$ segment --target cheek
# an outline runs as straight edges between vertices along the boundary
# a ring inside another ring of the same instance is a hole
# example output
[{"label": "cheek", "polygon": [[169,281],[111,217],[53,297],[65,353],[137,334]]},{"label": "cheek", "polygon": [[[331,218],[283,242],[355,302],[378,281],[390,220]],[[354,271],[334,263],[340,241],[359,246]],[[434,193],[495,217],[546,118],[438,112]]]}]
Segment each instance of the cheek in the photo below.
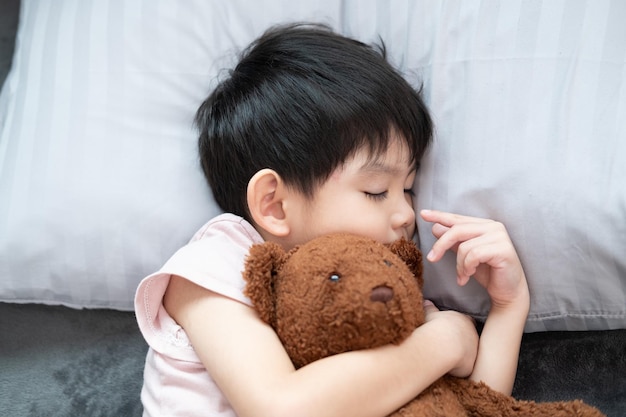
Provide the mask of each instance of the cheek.
[{"label": "cheek", "polygon": [[370,235],[378,233],[378,229],[381,228],[379,224],[381,219],[380,214],[376,215],[370,211],[361,209],[359,210],[354,209],[352,210],[337,209],[335,210],[330,210],[325,217],[324,221],[319,224],[318,230],[322,231],[326,233],[333,232],[344,232],[375,237]]},{"label": "cheek", "polygon": [[311,235],[319,235],[337,232],[345,232],[368,236],[377,240],[383,240],[388,239],[388,230],[389,226],[381,207],[368,201],[362,193],[356,192],[338,187],[338,189],[327,189],[319,195],[314,204],[309,205],[307,214],[308,224],[304,225],[309,231]]},{"label": "cheek", "polygon": [[355,212],[348,213],[343,218],[342,222],[338,224],[343,230],[351,232],[371,238],[378,241],[386,242],[389,238],[390,227],[384,216],[381,216],[380,212],[369,210],[363,210]]}]

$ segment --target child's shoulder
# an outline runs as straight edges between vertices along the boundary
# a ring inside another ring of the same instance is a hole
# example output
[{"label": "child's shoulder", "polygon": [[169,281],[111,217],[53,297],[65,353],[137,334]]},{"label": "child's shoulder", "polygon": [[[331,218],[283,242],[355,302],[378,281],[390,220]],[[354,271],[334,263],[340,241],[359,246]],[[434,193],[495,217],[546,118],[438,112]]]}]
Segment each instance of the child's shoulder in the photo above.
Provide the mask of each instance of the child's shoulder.
[{"label": "child's shoulder", "polygon": [[231,213],[223,213],[214,217],[207,222],[197,231],[193,235],[189,243],[217,236],[230,237],[239,241],[248,241],[251,243],[262,243],[263,239],[253,226],[242,217]]}]

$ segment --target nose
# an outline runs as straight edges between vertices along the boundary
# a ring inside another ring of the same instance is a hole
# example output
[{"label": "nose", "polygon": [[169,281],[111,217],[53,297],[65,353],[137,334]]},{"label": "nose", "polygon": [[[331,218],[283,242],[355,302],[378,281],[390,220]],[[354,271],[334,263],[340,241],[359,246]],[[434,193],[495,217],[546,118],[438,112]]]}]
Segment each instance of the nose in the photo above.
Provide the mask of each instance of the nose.
[{"label": "nose", "polygon": [[398,207],[392,218],[392,227],[395,229],[400,228],[404,228],[412,226],[415,222],[416,218],[415,212],[412,201],[404,200]]},{"label": "nose", "polygon": [[392,299],[394,295],[393,289],[385,285],[381,285],[373,288],[370,296],[370,300],[374,302],[382,302],[384,303]]}]

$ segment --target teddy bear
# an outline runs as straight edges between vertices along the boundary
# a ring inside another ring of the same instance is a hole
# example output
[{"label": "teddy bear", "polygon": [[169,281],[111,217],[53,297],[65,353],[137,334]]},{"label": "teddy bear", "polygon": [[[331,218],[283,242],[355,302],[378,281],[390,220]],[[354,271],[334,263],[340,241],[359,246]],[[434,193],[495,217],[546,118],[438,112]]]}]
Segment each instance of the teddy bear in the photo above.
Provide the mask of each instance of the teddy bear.
[{"label": "teddy bear", "polygon": [[[272,242],[253,245],[250,249],[243,274],[246,283],[245,294],[249,297],[261,319],[273,327],[297,369],[324,357],[349,351],[400,343],[425,320],[422,292],[423,280],[422,255],[415,243],[403,238],[389,245],[384,245],[366,237],[341,233],[321,236],[289,251]],[[597,409],[579,400],[555,402],[539,402],[519,400],[489,388],[485,383],[445,375],[408,403],[393,413],[393,417],[442,416],[534,416],[557,417],[561,416],[598,417],[604,415]]]}]

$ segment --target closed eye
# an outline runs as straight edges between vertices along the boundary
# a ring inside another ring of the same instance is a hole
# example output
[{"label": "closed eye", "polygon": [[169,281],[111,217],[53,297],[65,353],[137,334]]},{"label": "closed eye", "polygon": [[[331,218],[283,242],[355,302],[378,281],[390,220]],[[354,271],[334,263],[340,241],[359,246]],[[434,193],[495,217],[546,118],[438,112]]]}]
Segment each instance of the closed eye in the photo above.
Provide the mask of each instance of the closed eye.
[{"label": "closed eye", "polygon": [[408,189],[404,189],[404,193],[408,194],[412,197],[416,196],[415,195],[415,193],[412,188]]},{"label": "closed eye", "polygon": [[383,200],[387,197],[388,193],[387,191],[383,191],[385,192],[377,193],[373,193],[365,192],[365,195],[369,198],[370,198],[374,200]]}]

